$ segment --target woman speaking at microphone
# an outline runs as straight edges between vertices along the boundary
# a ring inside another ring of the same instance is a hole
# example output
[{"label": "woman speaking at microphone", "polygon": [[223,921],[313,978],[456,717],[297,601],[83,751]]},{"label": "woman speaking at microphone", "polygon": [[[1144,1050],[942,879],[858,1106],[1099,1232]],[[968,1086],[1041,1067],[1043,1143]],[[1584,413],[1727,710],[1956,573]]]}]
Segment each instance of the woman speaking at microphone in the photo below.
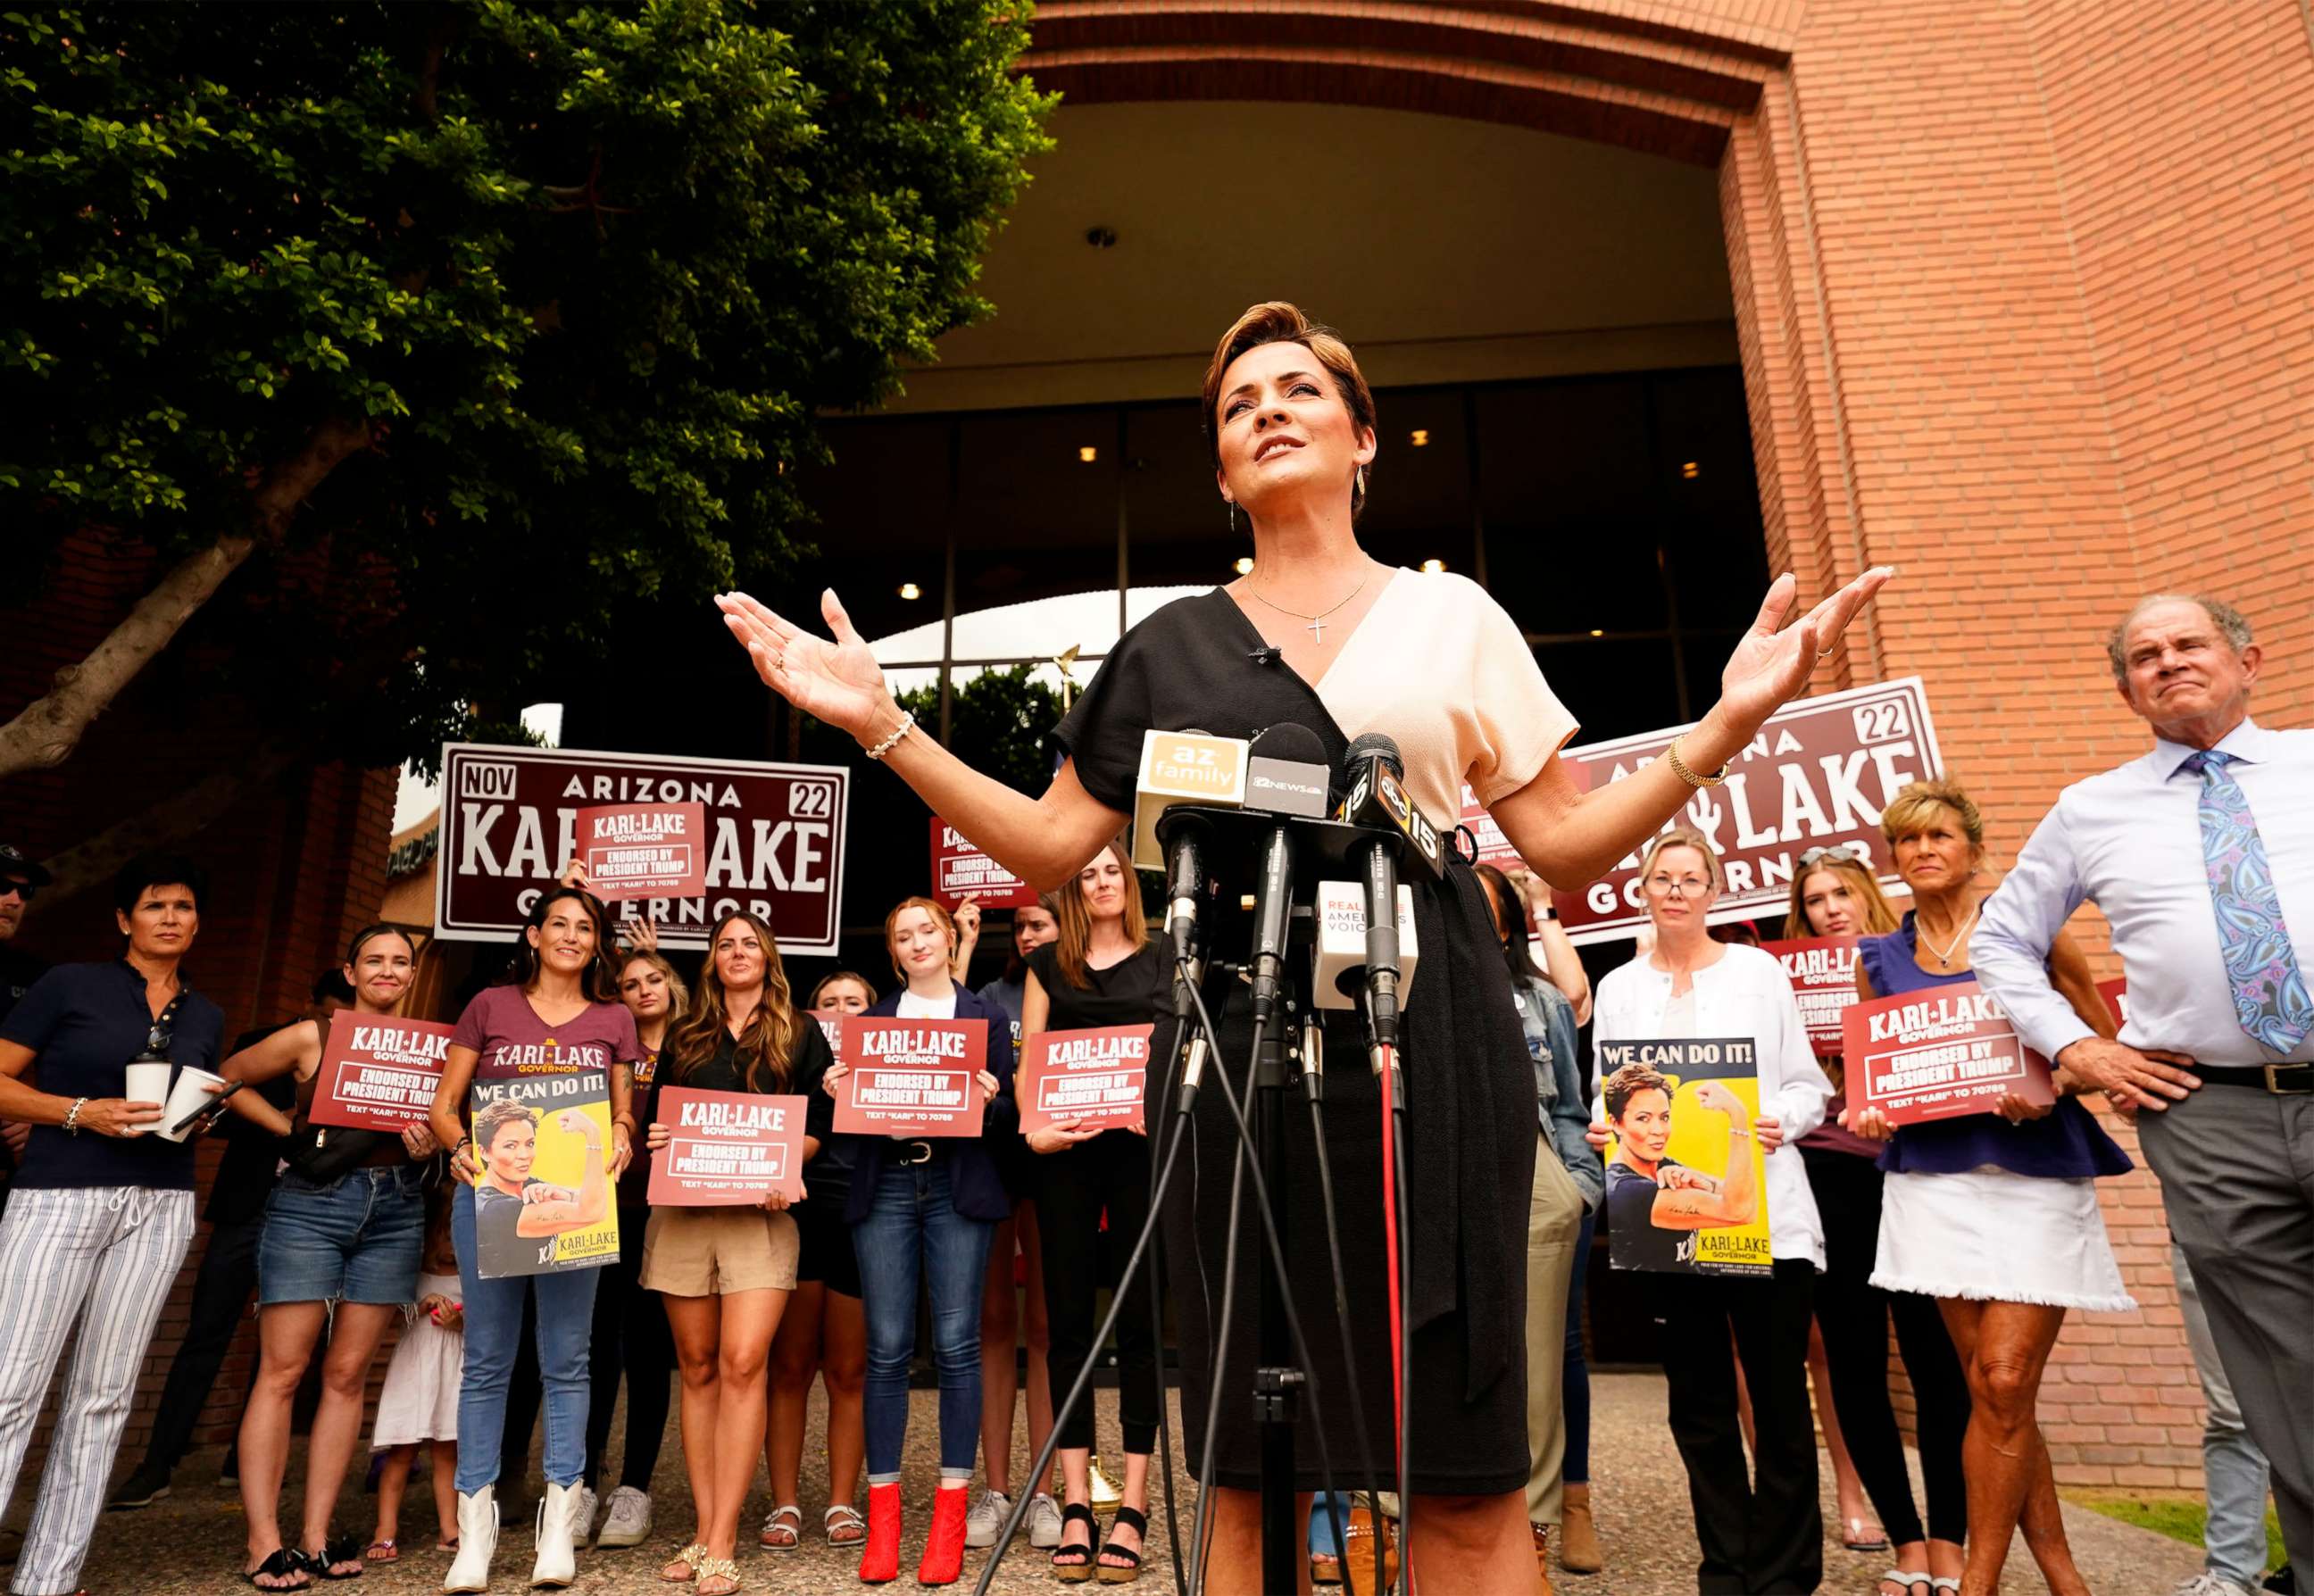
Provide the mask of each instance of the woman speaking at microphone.
[{"label": "woman speaking at microphone", "polygon": [[[1577,727],[1543,679],[1515,622],[1466,578],[1383,567],[1362,551],[1354,531],[1378,447],[1374,400],[1348,346],[1288,304],[1254,305],[1222,338],[1204,381],[1203,410],[1223,516],[1250,529],[1254,565],[1237,583],[1167,604],[1121,639],[1056,734],[1068,756],[1043,797],[1033,799],[970,769],[912,727],[833,592],[822,598],[832,642],[736,594],[718,600],[763,679],[803,711],[850,732],[956,827],[1015,874],[1047,889],[1071,877],[1128,819],[1144,733],[1196,727],[1242,738],[1291,722],[1311,728],[1337,768],[1356,735],[1386,733],[1403,751],[1408,790],[1434,820],[1453,816],[1467,780],[1527,862],[1549,882],[1572,887],[1605,872],[1683,805],[1790,695],[1889,572],[1871,570],[1780,632],[1795,590],[1780,578],[1723,674],[1723,698],[1671,751],[1624,780],[1583,793],[1556,755]],[[1410,1542],[1418,1576],[1444,1589],[1515,1591],[1535,1578],[1524,1502],[1524,1257],[1535,1089],[1508,978],[1476,877],[1457,861],[1441,881],[1414,880],[1423,969],[1404,1017],[1414,1336],[1403,1357],[1412,1381]],[[1317,1313],[1332,1291],[1309,1131],[1289,1120],[1281,1223],[1295,1301],[1307,1305],[1318,1400],[1302,1403],[1296,1489],[1320,1485],[1313,1410],[1362,1402],[1375,1456],[1361,1459],[1340,1417],[1328,1426],[1338,1468],[1352,1477],[1391,1474],[1393,1404],[1387,1336],[1360,1336],[1356,1371]],[[1169,1195],[1165,1234],[1179,1303],[1190,1457],[1202,1452],[1232,1159],[1207,1155]],[[1369,1072],[1353,1068],[1329,1079],[1327,1130],[1350,1284],[1365,1305],[1380,1303],[1384,1269],[1379,1098]],[[1223,1402],[1211,1496],[1210,1592],[1259,1587],[1258,1442],[1248,1401]],[[1227,1346],[1231,1384],[1254,1369],[1256,1248],[1246,1247]],[[1241,994],[1217,1018],[1223,1056],[1241,1070],[1251,1023]],[[1225,1149],[1234,1134],[1218,1092],[1197,1100],[1199,1145]],[[1363,1057],[1363,1044],[1347,1016],[1328,1027],[1335,1057]]]}]

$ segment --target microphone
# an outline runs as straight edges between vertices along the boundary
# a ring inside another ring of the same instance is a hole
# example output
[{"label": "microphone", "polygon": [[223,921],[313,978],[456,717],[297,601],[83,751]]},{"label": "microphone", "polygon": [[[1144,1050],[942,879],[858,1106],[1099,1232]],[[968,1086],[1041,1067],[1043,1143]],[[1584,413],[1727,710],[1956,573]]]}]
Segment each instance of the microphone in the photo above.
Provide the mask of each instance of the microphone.
[{"label": "microphone", "polygon": [[[1352,844],[1352,856],[1359,864],[1365,906],[1365,975],[1370,1036],[1379,1071],[1383,1049],[1397,1045],[1400,1012],[1400,956],[1398,921],[1397,845],[1380,835]],[[1435,877],[1443,875],[1442,843],[1437,833],[1412,805],[1401,784],[1403,763],[1393,739],[1371,732],[1355,740],[1348,753],[1355,771],[1343,816],[1359,824],[1383,825],[1413,844],[1418,856],[1425,856]]]},{"label": "microphone", "polygon": [[1191,957],[1198,914],[1198,901],[1207,890],[1203,861],[1206,846],[1211,835],[1212,822],[1193,811],[1183,814],[1170,828],[1166,844],[1167,894],[1170,903],[1167,928],[1176,964]]},{"label": "microphone", "polygon": [[[1251,1002],[1256,1025],[1267,1028],[1281,996],[1283,966],[1288,941],[1294,877],[1294,847],[1287,809],[1271,829],[1263,844],[1255,895],[1251,967]],[[1325,791],[1324,749],[1316,733],[1300,724],[1287,723],[1269,727],[1252,745],[1252,758],[1274,767],[1316,766],[1318,792]]]}]

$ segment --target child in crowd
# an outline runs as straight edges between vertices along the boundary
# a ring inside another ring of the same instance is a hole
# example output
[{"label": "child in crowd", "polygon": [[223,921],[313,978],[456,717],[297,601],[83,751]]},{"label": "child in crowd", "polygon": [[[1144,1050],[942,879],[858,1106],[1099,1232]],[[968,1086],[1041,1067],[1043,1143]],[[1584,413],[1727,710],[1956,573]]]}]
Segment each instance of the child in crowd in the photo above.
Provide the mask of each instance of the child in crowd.
[{"label": "child in crowd", "polygon": [[377,1523],[363,1560],[373,1564],[397,1561],[400,1512],[411,1469],[420,1446],[430,1442],[432,1486],[438,1527],[437,1550],[455,1553],[457,1545],[455,1478],[456,1418],[464,1362],[463,1303],[451,1233],[450,1186],[446,1179],[429,1195],[429,1219],[414,1317],[393,1352],[380,1394],[372,1447],[386,1453],[377,1477]]}]

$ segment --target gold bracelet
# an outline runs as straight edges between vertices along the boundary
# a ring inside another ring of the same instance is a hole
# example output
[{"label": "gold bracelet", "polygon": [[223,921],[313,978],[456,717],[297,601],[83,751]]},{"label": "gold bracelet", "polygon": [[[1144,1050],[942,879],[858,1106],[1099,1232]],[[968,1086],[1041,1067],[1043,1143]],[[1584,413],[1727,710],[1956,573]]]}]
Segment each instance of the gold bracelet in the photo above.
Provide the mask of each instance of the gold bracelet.
[{"label": "gold bracelet", "polygon": [[1692,789],[1703,789],[1720,786],[1727,779],[1733,762],[1725,763],[1718,771],[1708,775],[1700,775],[1690,768],[1681,755],[1684,734],[1673,739],[1665,753],[1665,759],[1675,774]]}]

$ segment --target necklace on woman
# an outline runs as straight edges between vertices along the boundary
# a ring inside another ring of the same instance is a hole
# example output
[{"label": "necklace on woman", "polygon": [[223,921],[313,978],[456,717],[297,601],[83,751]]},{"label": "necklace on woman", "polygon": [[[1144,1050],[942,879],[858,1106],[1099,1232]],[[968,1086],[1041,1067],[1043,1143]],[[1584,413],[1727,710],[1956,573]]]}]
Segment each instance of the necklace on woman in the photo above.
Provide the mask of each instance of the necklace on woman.
[{"label": "necklace on woman", "polygon": [[1372,578],[1373,563],[1369,561],[1366,571],[1356,587],[1337,604],[1313,614],[1294,611],[1278,604],[1248,585],[1248,590],[1253,596],[1272,609],[1308,622],[1303,630],[1311,630],[1317,642],[1322,646],[1322,628],[1324,619],[1338,611],[1356,597]]},{"label": "necklace on woman", "polygon": [[1924,923],[1915,915],[1916,930],[1919,942],[1929,949],[1940,967],[1948,969],[1956,952],[1975,921],[1981,908],[1981,904],[1974,906],[1949,942],[1940,948],[1928,936]]}]

